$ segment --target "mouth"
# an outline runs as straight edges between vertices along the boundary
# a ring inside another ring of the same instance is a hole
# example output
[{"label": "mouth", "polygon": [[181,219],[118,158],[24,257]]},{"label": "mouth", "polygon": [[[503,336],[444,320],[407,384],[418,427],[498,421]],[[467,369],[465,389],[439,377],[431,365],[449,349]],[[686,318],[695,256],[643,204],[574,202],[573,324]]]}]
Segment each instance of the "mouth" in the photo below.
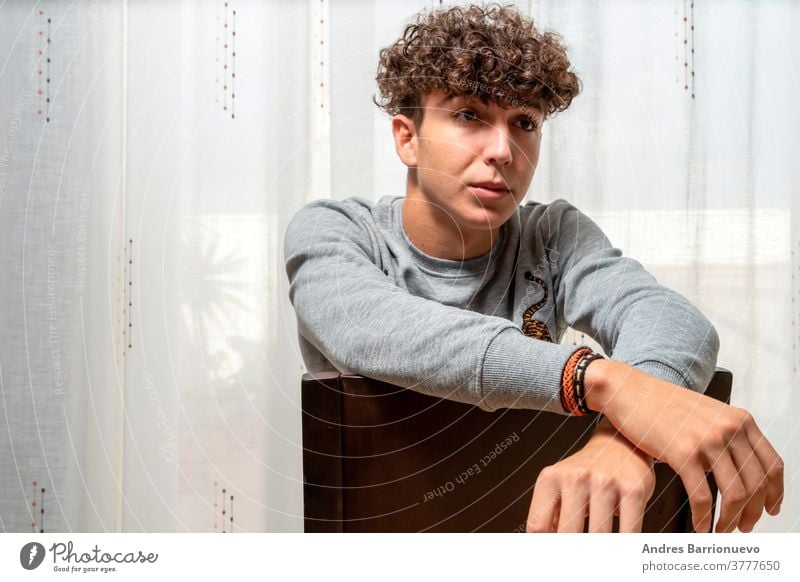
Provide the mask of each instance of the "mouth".
[{"label": "mouth", "polygon": [[479,198],[488,199],[498,199],[503,198],[511,194],[511,191],[505,184],[490,182],[471,184],[470,188]]}]

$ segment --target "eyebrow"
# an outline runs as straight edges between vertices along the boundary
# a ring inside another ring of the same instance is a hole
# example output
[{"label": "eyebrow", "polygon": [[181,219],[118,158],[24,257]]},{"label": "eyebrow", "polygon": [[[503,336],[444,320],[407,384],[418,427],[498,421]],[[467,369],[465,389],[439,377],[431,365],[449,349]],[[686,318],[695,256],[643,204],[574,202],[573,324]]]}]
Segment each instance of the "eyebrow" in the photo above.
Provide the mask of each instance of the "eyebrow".
[{"label": "eyebrow", "polygon": [[[473,102],[481,102],[485,107],[490,99],[485,100],[475,95],[454,94],[448,96],[440,102],[440,107],[441,107],[459,99],[468,103]],[[541,122],[541,115],[535,114],[532,111],[538,111],[534,108],[530,108],[522,107],[520,113],[539,123]]]},{"label": "eyebrow", "polygon": [[480,101],[485,104],[488,100],[488,97],[485,102],[484,100],[474,95],[453,94],[445,98],[441,103],[443,105],[459,99],[466,101]]}]

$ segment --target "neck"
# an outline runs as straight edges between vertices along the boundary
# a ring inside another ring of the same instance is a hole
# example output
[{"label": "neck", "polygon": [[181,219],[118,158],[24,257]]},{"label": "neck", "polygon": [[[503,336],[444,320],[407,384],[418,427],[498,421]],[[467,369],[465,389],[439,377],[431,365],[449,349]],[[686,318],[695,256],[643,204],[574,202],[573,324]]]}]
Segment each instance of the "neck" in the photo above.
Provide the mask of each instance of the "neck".
[{"label": "neck", "polygon": [[404,202],[402,219],[404,231],[413,244],[424,253],[433,257],[452,260],[465,260],[482,256],[491,250],[499,234],[499,229],[489,229],[483,230],[469,229],[455,222],[447,212],[426,198],[418,187],[411,170],[407,180],[406,198]]}]

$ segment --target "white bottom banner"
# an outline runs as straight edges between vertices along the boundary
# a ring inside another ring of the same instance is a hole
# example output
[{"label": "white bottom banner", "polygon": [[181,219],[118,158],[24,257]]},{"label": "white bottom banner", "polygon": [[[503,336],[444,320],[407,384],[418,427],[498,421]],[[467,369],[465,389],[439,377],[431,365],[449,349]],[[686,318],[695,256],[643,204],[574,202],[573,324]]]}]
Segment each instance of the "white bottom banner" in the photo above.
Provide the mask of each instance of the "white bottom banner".
[{"label": "white bottom banner", "polygon": [[799,558],[800,534],[626,534],[346,534],[4,534],[0,535],[0,580],[174,580],[196,575],[204,580],[242,578],[264,580],[384,581],[435,580],[531,580],[552,579],[585,580],[607,575],[617,580],[728,580],[779,581],[800,579]]}]

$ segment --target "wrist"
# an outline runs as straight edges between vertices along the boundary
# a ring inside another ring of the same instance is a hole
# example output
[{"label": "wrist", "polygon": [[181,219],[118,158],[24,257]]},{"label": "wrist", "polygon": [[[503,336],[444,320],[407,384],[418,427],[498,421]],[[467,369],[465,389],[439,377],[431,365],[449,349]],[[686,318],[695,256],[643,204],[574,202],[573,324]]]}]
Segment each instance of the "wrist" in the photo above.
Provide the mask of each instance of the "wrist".
[{"label": "wrist", "polygon": [[617,432],[617,430],[607,417],[604,415],[599,415],[595,428],[595,433],[606,432]]},{"label": "wrist", "polygon": [[652,456],[639,449],[628,440],[605,416],[601,416],[592,435],[587,442],[583,449],[592,450],[611,450],[610,447],[617,451],[623,448],[632,454],[634,454],[646,462],[652,465],[655,460]]},{"label": "wrist", "polygon": [[591,440],[598,441],[598,440],[624,438],[618,430],[605,415],[600,415],[592,433]]},{"label": "wrist", "polygon": [[610,403],[611,399],[611,385],[610,378],[615,362],[605,359],[599,359],[590,363],[585,372],[585,385],[584,387],[586,404],[591,410],[599,412],[604,412]]}]

